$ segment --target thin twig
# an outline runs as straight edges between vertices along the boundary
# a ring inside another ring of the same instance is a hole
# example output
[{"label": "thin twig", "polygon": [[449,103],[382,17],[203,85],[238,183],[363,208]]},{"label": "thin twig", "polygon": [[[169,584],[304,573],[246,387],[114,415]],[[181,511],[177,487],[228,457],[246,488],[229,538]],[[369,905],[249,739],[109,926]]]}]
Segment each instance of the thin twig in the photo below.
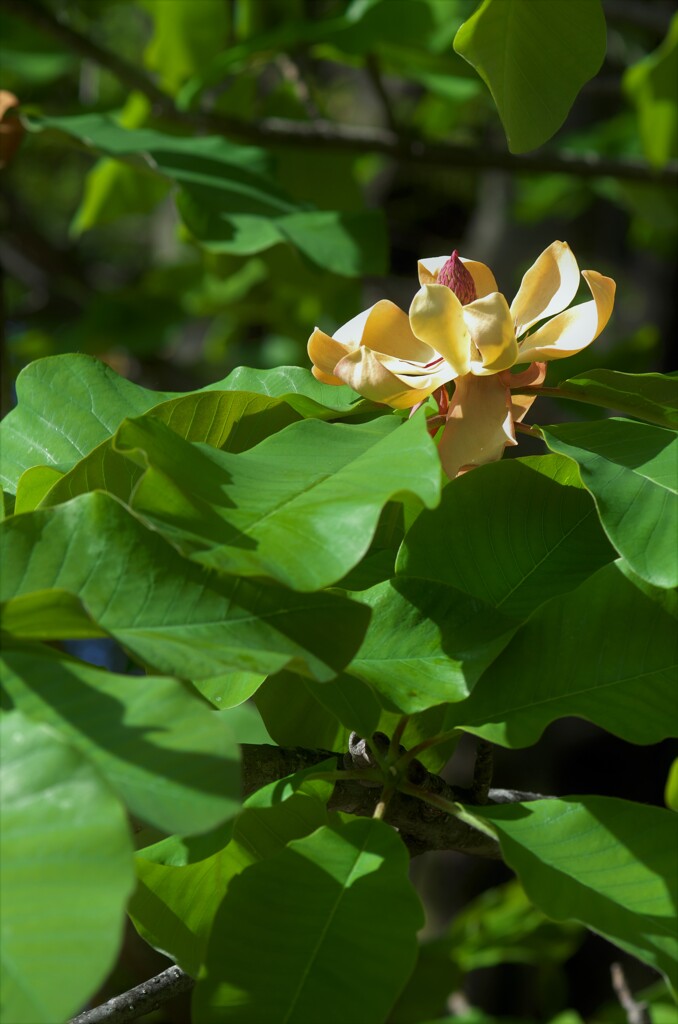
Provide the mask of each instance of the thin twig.
[{"label": "thin twig", "polygon": [[127,1024],[155,1010],[181,993],[188,992],[195,984],[194,979],[175,964],[154,977],[122,994],[114,997],[98,1007],[85,1011],[71,1020],[70,1024]]},{"label": "thin twig", "polygon": [[628,1024],[651,1024],[651,1019],[647,1003],[639,1002],[633,997],[625,977],[621,964],[615,962],[610,965],[612,985],[619,1001],[626,1014]]},{"label": "thin twig", "polygon": [[320,119],[308,122],[279,118],[268,118],[258,122],[251,122],[227,116],[215,111],[177,109],[172,99],[139,69],[65,24],[35,0],[4,0],[5,9],[58,39],[74,52],[107,68],[131,89],[140,91],[150,99],[156,115],[193,130],[222,134],[250,143],[329,149],[355,153],[378,153],[402,162],[443,166],[450,170],[494,169],[513,174],[563,173],[583,178],[606,177],[672,186],[678,181],[678,161],[672,161],[662,169],[654,169],[644,161],[634,158],[606,158],[594,153],[582,154],[560,151],[515,155],[499,148],[479,147],[404,137],[389,129],[343,125]]},{"label": "thin twig", "polygon": [[378,59],[375,54],[368,54],[366,58],[365,66],[369,78],[372,84],[373,89],[379,100],[387,126],[392,132],[397,133],[399,129],[398,123],[393,111],[390,97],[386,89]]}]

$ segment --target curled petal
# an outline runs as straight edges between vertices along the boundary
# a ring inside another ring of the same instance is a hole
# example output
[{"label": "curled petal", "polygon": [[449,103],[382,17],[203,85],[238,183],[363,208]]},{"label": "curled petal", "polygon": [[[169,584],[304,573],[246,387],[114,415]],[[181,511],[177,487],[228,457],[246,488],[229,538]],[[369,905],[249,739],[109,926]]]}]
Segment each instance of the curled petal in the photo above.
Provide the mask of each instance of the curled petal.
[{"label": "curled petal", "polygon": [[499,377],[505,385],[510,388],[540,387],[546,378],[547,366],[546,362],[533,362],[525,371],[515,374],[505,370]]},{"label": "curled petal", "polygon": [[396,358],[426,363],[435,358],[435,352],[413,334],[408,317],[399,307],[389,300],[380,300],[368,310],[356,317],[337,331],[334,336],[336,340],[346,344],[349,349],[354,347],[354,339],[366,347]]},{"label": "curled petal", "polygon": [[483,375],[492,374],[508,369],[516,362],[519,352],[509,308],[505,298],[500,292],[494,292],[465,306],[463,310],[463,316],[472,340],[482,359],[471,361],[471,369],[474,374]]},{"label": "curled petal", "polygon": [[308,354],[313,364],[312,372],[315,377],[325,383],[338,385],[344,383],[334,375],[334,369],[336,365],[348,352],[346,345],[342,344],[316,327],[309,339],[307,347]]},{"label": "curled petal", "polygon": [[[477,298],[481,298],[490,293],[498,290],[496,281],[491,271],[485,264],[475,261],[460,257],[466,269],[470,272],[475,284]],[[418,271],[420,285],[434,284],[438,282],[438,274],[448,260],[450,256],[442,256],[423,259],[418,262]]]},{"label": "curled petal", "polygon": [[453,478],[469,466],[476,466],[500,459],[506,445],[516,445],[511,412],[511,395],[498,376],[479,377],[469,373],[456,381],[454,394],[450,402],[447,420],[439,445],[439,451],[443,467],[448,477]]},{"label": "curled petal", "polygon": [[410,408],[435,390],[440,384],[438,376],[412,377],[412,384],[405,382],[384,364],[383,357],[364,346],[360,346],[340,360],[334,368],[336,376],[366,398],[396,408]]},{"label": "curled petal", "polygon": [[538,395],[511,395],[511,409],[512,417],[514,422],[522,422]]},{"label": "curled petal", "polygon": [[556,241],[547,248],[524,275],[517,294],[511,306],[511,313],[515,323],[515,333],[519,337],[538,321],[555,315],[566,309],[577,293],[580,278],[577,262],[567,243]]},{"label": "curled petal", "polygon": [[519,359],[521,363],[535,360],[552,360],[566,357],[577,353],[589,345],[603,330],[609,319],[613,308],[616,285],[614,281],[594,271],[581,271],[590,289],[594,299],[562,312],[540,328],[521,345]]},{"label": "curled petal", "polygon": [[409,316],[411,327],[416,336],[441,355],[454,371],[454,375],[461,375],[468,372],[471,348],[471,340],[465,323],[462,306],[456,295],[447,287],[440,285],[422,285],[410,305]]}]

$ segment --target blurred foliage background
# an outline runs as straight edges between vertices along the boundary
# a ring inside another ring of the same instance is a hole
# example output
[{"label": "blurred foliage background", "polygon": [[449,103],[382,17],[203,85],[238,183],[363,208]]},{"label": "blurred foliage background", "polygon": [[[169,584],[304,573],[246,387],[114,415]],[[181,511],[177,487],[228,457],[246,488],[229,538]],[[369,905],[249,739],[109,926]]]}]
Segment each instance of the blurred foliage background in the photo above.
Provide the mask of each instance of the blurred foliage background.
[{"label": "blurred foliage background", "polygon": [[[52,0],[3,0],[1,17],[2,87],[15,93],[33,125],[2,178],[7,327],[5,377],[9,382],[33,358],[65,351],[92,352],[132,379],[154,387],[185,390],[220,378],[236,365],[306,364],[305,343],[315,324],[330,332],[381,296],[407,307],[416,287],[416,258],[459,251],[491,265],[505,294],[512,296],[526,268],[554,238],[567,239],[581,264],[617,278],[619,289],[614,323],[595,346],[567,365],[568,376],[593,364],[634,371],[668,368],[667,340],[677,333],[673,283],[678,222],[673,159],[677,154],[678,27],[671,0],[606,0],[607,55],[600,73],[584,86],[560,132],[534,155],[511,156],[491,95],[475,69],[453,50],[453,38],[476,0]],[[582,15],[590,0],[572,0],[572,18]],[[139,148],[140,129],[154,133]]]},{"label": "blurred foliage background", "polygon": [[[618,288],[614,319],[599,341],[574,359],[549,364],[550,383],[595,366],[638,372],[676,369],[671,343],[677,331],[674,277],[678,228],[678,20],[672,0],[604,0],[608,50],[601,71],[583,87],[562,128],[540,149],[522,156],[510,153],[493,98],[475,70],[453,48],[454,35],[478,4],[473,0],[3,0],[0,4],[0,87],[17,95],[26,135],[1,173],[4,289],[3,406],[12,406],[15,375],[34,358],[70,351],[94,354],[134,381],[163,390],[188,390],[224,377],[235,366],[307,365],[305,342],[316,324],[329,332],[384,296],[407,308],[416,288],[416,259],[459,251],[489,264],[510,300],[529,264],[556,237],[570,242],[580,264],[616,278]],[[458,922],[470,950],[481,925],[492,930],[481,957],[468,955],[469,997],[490,1012],[510,1004],[537,1020],[571,1004],[586,1013],[609,997],[610,946],[590,935],[562,971],[582,937],[560,933],[551,941],[513,888],[469,909]],[[635,749],[583,722],[564,721],[553,724],[536,747],[515,753],[497,751],[499,785],[556,793],[592,791],[660,804],[671,754],[668,746]],[[430,935],[476,895],[509,879],[508,869],[455,855],[429,855],[416,861],[414,873],[428,906]],[[107,996],[161,969],[130,940]],[[471,747],[461,747],[451,769],[461,785],[471,768]],[[541,401],[541,422],[583,414]],[[652,973],[633,962],[628,973],[634,986],[651,982]],[[567,0],[572,19],[584,17],[593,0]],[[4,145],[17,124],[10,109],[2,119]],[[523,939],[516,939],[515,914],[525,919]]]}]

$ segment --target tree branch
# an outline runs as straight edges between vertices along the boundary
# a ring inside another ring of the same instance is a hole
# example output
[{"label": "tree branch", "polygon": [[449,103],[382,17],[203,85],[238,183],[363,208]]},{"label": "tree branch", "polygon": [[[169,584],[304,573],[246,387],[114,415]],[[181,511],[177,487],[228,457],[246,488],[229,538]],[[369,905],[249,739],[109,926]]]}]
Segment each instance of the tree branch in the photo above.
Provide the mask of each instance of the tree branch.
[{"label": "tree branch", "polygon": [[630,990],[621,965],[615,962],[611,964],[611,975],[613,987],[621,1006],[625,1012],[628,1024],[651,1024],[651,1019],[647,1004],[643,1002],[638,1002],[633,996]]},{"label": "tree branch", "polygon": [[[423,769],[416,783],[422,794],[422,800],[396,791],[389,802],[383,820],[397,829],[413,856],[432,850],[452,850],[496,860],[502,859],[498,842],[469,825],[425,803],[425,793],[433,793],[450,802],[475,803],[475,794],[471,791],[448,785],[442,778]],[[245,796],[270,783],[329,759],[334,760],[338,772],[344,770],[344,755],[331,751],[242,744],[243,788]],[[367,817],[372,816],[380,798],[381,787],[368,787],[358,780],[337,781],[328,805],[330,809]],[[520,802],[544,798],[539,794],[489,788],[486,803]]]},{"label": "tree branch", "polygon": [[174,964],[164,971],[139,985],[120,995],[114,997],[98,1007],[85,1011],[71,1020],[70,1024],[126,1024],[157,1009],[166,1002],[180,994],[189,991],[195,984],[194,979]]},{"label": "tree branch", "polygon": [[52,13],[33,0],[3,0],[7,10],[64,43],[72,51],[109,69],[126,85],[145,94],[151,102],[155,114],[189,128],[226,135],[248,143],[330,149],[356,153],[377,153],[405,162],[445,167],[451,170],[469,170],[492,169],[514,174],[562,173],[584,178],[606,177],[672,186],[678,179],[678,161],[673,161],[661,170],[655,170],[644,161],[633,158],[608,159],[594,153],[575,154],[565,151],[524,155],[515,155],[498,148],[469,146],[404,137],[391,130],[372,127],[342,125],[321,119],[308,122],[277,118],[269,118],[253,123],[226,116],[214,111],[177,109],[172,99],[139,69],[57,19]]}]

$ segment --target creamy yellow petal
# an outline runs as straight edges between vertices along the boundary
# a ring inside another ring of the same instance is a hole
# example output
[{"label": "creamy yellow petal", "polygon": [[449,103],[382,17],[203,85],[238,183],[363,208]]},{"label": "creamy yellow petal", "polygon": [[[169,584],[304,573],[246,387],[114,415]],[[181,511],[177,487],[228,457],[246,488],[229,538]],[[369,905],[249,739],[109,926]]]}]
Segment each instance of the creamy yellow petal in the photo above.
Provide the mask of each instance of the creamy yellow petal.
[{"label": "creamy yellow petal", "polygon": [[607,324],[613,309],[616,286],[614,281],[596,272],[597,271],[581,271],[591,291],[593,299],[563,312],[556,316],[540,328],[520,346],[519,362],[530,362],[534,360],[552,360],[566,357],[577,353],[586,347],[597,338]]},{"label": "creamy yellow petal", "polygon": [[462,305],[456,296],[448,287],[432,284],[422,286],[412,301],[409,312],[409,318],[412,330],[416,336],[442,356],[458,376],[469,371],[471,347],[470,338],[464,319]]},{"label": "creamy yellow petal", "polygon": [[333,337],[335,340],[345,346],[345,351],[347,352],[357,347],[360,343],[364,333],[366,323],[374,307],[374,305],[358,314],[349,321],[334,332]]},{"label": "creamy yellow petal", "polygon": [[537,259],[524,276],[517,294],[511,306],[511,311],[515,324],[516,335],[519,337],[536,322],[559,313],[567,307],[575,296],[579,286],[579,270],[576,260],[566,242],[555,241]]},{"label": "creamy yellow petal", "polygon": [[518,347],[513,326],[513,322],[506,299],[500,292],[494,292],[463,307],[463,316],[473,343],[481,356],[480,360],[471,360],[471,371],[475,374],[482,375],[493,374],[507,369],[514,365],[518,356]]},{"label": "creamy yellow petal", "polygon": [[443,467],[448,477],[455,478],[464,467],[480,465],[500,459],[506,445],[516,445],[510,407],[510,392],[497,376],[481,377],[469,374],[456,380],[454,394],[450,402],[448,417],[439,445],[439,451]]},{"label": "creamy yellow petal", "polygon": [[342,383],[338,379],[328,380],[328,376],[333,377],[335,364],[347,354],[347,347],[328,335],[317,327],[308,340],[307,351],[315,369],[324,375],[323,377],[313,374],[326,383]]},{"label": "creamy yellow petal", "polygon": [[431,393],[439,385],[434,381],[430,382],[430,386],[412,388],[405,384],[382,364],[377,354],[364,346],[360,346],[341,360],[335,367],[336,374],[341,380],[363,396],[373,401],[387,404],[395,408],[409,408]]},{"label": "creamy yellow petal", "polygon": [[311,369],[312,374],[315,378],[323,383],[334,385],[343,385],[343,381],[335,376],[324,372],[313,365]]},{"label": "creamy yellow petal", "polygon": [[448,253],[448,255],[423,259],[418,261],[418,271],[419,281],[421,285],[437,283],[438,274],[450,257]]},{"label": "creamy yellow petal", "polygon": [[[375,351],[399,358],[424,363],[431,361],[437,354],[413,334],[407,314],[390,300],[379,300],[369,311],[364,323],[360,344]],[[338,338],[339,332],[334,337]]]},{"label": "creamy yellow petal", "polygon": [[476,295],[478,299],[482,298],[491,293],[498,291],[497,283],[491,270],[483,263],[460,257],[465,267],[470,273],[473,278],[476,290]]}]

